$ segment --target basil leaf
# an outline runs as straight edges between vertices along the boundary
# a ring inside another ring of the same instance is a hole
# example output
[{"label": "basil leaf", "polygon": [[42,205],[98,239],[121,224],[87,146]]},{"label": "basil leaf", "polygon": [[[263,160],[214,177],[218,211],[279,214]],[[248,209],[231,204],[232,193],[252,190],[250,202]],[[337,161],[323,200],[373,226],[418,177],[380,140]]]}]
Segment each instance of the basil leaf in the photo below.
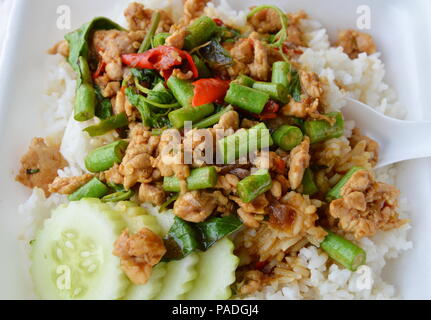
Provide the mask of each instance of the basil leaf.
[{"label": "basil leaf", "polygon": [[301,85],[298,72],[296,71],[292,71],[291,78],[288,89],[291,95],[295,100],[295,101],[300,102],[301,100]]},{"label": "basil leaf", "polygon": [[103,120],[108,118],[112,116],[113,115],[112,106],[111,100],[107,98],[103,97],[99,87],[95,86],[96,97],[97,101],[95,112],[95,115],[99,118]]},{"label": "basil leaf", "polygon": [[201,244],[200,235],[197,229],[192,224],[185,221],[175,216],[174,222],[167,236],[164,240],[165,246],[167,250],[166,254],[163,258],[164,261],[179,260],[185,257],[191,253],[197,250],[201,250]]},{"label": "basil leaf", "polygon": [[213,245],[219,240],[239,229],[243,223],[235,216],[227,216],[221,218],[215,217],[203,222],[198,224],[198,227],[202,233],[203,245],[206,251]]},{"label": "basil leaf", "polygon": [[146,69],[141,69],[133,68],[130,70],[132,75],[140,82],[142,82],[146,83],[148,87],[152,88],[153,87],[158,83],[162,82],[163,80],[159,75],[156,70]]},{"label": "basil leaf", "polygon": [[78,62],[80,56],[85,57],[83,58],[88,59],[89,49],[88,39],[92,31],[99,30],[108,30],[112,29],[121,30],[125,30],[121,26],[110,20],[106,18],[102,17],[98,17],[87,23],[83,25],[78,29],[72,32],[65,35],[65,38],[69,45],[69,56],[68,60],[72,67],[76,72],[80,72]]},{"label": "basil leaf", "polygon": [[142,121],[145,127],[146,126],[153,127],[153,120],[151,110],[149,105],[142,99],[141,95],[135,93],[131,87],[127,87],[125,91],[126,96],[130,104],[136,107],[140,113]]},{"label": "basil leaf", "polygon": [[204,61],[209,64],[210,67],[225,66],[231,65],[233,63],[233,59],[227,50],[216,40],[212,40],[207,46],[200,48],[199,52]]},{"label": "basil leaf", "polygon": [[241,227],[242,223],[237,216],[228,216],[220,218],[215,217],[201,223],[195,224],[187,222],[177,217],[175,217],[174,223],[164,241],[167,252],[162,260],[168,261],[181,259],[193,252],[198,250],[205,251],[215,244],[219,240],[239,229]]}]

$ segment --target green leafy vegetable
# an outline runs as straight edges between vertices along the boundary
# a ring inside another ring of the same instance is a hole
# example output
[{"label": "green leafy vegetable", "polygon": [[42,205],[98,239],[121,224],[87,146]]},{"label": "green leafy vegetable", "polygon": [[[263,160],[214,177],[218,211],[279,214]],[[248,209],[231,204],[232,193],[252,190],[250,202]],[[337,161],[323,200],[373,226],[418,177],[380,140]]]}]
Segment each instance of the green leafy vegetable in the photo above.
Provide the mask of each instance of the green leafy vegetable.
[{"label": "green leafy vegetable", "polygon": [[207,250],[219,240],[237,230],[241,227],[242,223],[238,217],[234,216],[227,216],[221,218],[215,217],[208,220],[204,222],[198,224],[198,228],[201,230],[204,248]]},{"label": "green leafy vegetable", "polygon": [[140,82],[142,82],[146,84],[148,88],[153,88],[157,83],[162,82],[163,82],[163,80],[155,70],[147,69],[139,69],[133,68],[130,70],[132,75]]},{"label": "green leafy vegetable", "polygon": [[110,20],[106,18],[102,17],[98,17],[83,25],[78,29],[70,33],[66,34],[65,38],[69,45],[69,56],[68,60],[72,67],[76,72],[80,72],[79,70],[78,60],[80,56],[85,57],[83,58],[88,59],[89,51],[89,45],[88,40],[90,35],[93,31],[100,30],[108,30],[113,29],[120,30],[124,30],[121,26]]},{"label": "green leafy vegetable", "polygon": [[165,245],[167,249],[167,252],[163,259],[166,261],[182,259],[189,254],[198,250],[205,251],[215,244],[219,240],[237,230],[241,227],[242,223],[236,216],[229,216],[220,218],[215,217],[201,223],[195,224],[187,222],[175,216],[175,221],[168,234],[165,240]]},{"label": "green leafy vegetable", "polygon": [[167,236],[164,240],[167,251],[163,259],[164,261],[179,260],[185,257],[191,253],[202,248],[201,244],[199,231],[191,224],[175,216],[174,222]]},{"label": "green leafy vegetable", "polygon": [[227,51],[220,43],[219,41],[215,40],[211,40],[209,44],[199,49],[199,52],[202,58],[209,66],[213,68],[219,66],[227,66],[232,64],[233,60],[231,56]]},{"label": "green leafy vegetable", "polygon": [[112,116],[113,115],[112,108],[111,100],[107,98],[103,97],[99,87],[97,85],[95,90],[96,94],[96,99],[97,101],[95,111],[95,115],[100,119],[106,119]]},{"label": "green leafy vegetable", "polygon": [[[137,93],[129,86],[125,91],[127,99],[131,104],[137,108],[141,115],[142,122],[145,126],[149,126],[155,128],[163,128],[167,126],[170,126],[170,122],[167,116],[171,109],[172,108],[164,109],[163,114],[160,109],[155,106],[156,105],[160,106],[161,104],[157,103],[152,100]],[[177,104],[172,104],[170,105],[164,105],[170,107],[175,107]]]},{"label": "green leafy vegetable", "polygon": [[300,102],[301,100],[301,85],[298,72],[296,70],[292,70],[291,72],[289,85],[288,88],[289,94],[293,97],[295,101]]},{"label": "green leafy vegetable", "polygon": [[179,193],[175,193],[167,199],[159,208],[160,212],[162,212],[166,211],[168,207],[178,199],[179,195]]},{"label": "green leafy vegetable", "polygon": [[283,44],[286,42],[288,33],[288,20],[286,15],[277,6],[271,5],[263,5],[255,8],[249,13],[248,18],[249,18],[261,11],[267,9],[271,9],[275,11],[279,15],[281,23],[281,30],[269,40],[271,41],[270,45],[271,47],[278,48],[280,53],[283,57],[285,61],[289,61],[287,57],[283,51]]}]

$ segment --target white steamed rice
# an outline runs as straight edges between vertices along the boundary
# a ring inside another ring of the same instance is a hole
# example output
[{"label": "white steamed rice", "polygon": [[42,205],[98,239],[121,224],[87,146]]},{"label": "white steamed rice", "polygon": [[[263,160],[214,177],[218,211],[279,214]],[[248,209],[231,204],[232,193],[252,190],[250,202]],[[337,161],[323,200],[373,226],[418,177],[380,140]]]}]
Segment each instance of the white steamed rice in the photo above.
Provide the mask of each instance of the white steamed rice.
[{"label": "white steamed rice", "polygon": [[[409,226],[387,232],[380,232],[372,238],[363,238],[359,243],[367,253],[367,266],[356,272],[343,269],[334,264],[327,264],[328,256],[316,247],[303,248],[299,255],[303,265],[309,269],[311,274],[309,279],[293,282],[280,290],[269,287],[249,298],[258,299],[384,299],[399,297],[394,287],[383,281],[382,274],[387,261],[398,257],[402,252],[411,248],[412,244],[407,238]],[[395,92],[384,82],[385,70],[379,52],[371,55],[361,54],[353,61],[339,48],[331,48],[327,33],[320,23],[312,20],[303,20],[302,27],[309,46],[300,57],[300,62],[327,80],[325,86],[325,103],[335,110],[341,109],[345,104],[345,97],[349,96],[369,104],[378,111],[397,118],[402,118],[406,111],[398,104]],[[74,73],[62,56],[49,57],[47,89],[45,94],[47,113],[47,136],[55,140],[61,140],[61,151],[70,166],[59,171],[59,176],[70,176],[79,175],[86,171],[83,161],[86,154],[91,150],[115,139],[114,133],[97,138],[91,138],[81,129],[95,122],[80,123],[72,120],[72,114],[76,83]],[[42,191],[35,188],[30,198],[18,208],[27,221],[28,228],[24,232],[22,237],[25,243],[34,238],[35,232],[49,215],[51,210],[58,205],[67,201],[65,196],[55,194],[46,199]],[[221,0],[218,5],[208,4],[205,13],[212,17],[218,17],[228,23],[243,25],[246,20],[246,11],[234,11],[225,0]],[[377,170],[377,179],[396,185],[397,166],[392,166]],[[143,2],[150,8],[166,8],[178,0],[148,0]],[[399,211],[402,217],[408,217],[407,201],[401,198]],[[347,135],[354,126],[354,121],[347,121]],[[123,9],[129,1],[125,0],[120,2]],[[178,5],[174,11],[175,17],[179,16]],[[339,89],[335,82],[342,85],[344,90]]]}]

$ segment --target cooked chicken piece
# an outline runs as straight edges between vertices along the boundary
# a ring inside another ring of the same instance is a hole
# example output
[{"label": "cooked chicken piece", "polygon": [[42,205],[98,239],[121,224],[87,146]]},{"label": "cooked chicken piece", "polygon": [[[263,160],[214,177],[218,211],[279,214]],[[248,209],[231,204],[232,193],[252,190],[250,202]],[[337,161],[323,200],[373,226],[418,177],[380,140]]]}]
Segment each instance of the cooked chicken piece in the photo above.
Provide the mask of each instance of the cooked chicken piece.
[{"label": "cooked chicken piece", "polygon": [[[152,17],[155,11],[151,9],[145,9],[144,5],[136,2],[131,2],[125,11],[124,14],[129,26],[129,30],[134,31],[141,30],[145,30],[150,27],[151,23]],[[159,26],[157,33],[162,32],[168,32],[170,28],[173,23],[171,18],[169,14],[163,10],[159,10],[161,16]]]},{"label": "cooked chicken piece", "polygon": [[151,275],[152,267],[158,263],[166,252],[166,249],[162,239],[156,234],[147,228],[143,228],[137,233],[130,235],[127,229],[120,236],[115,243],[113,253],[116,256],[120,257],[121,267],[129,279],[136,285],[143,285],[147,282]]},{"label": "cooked chicken piece", "polygon": [[202,191],[192,191],[183,194],[176,200],[174,206],[173,211],[175,215],[189,222],[199,223],[205,221],[213,212],[217,206],[217,201],[211,193]]},{"label": "cooked chicken piece", "polygon": [[160,142],[158,146],[158,156],[153,162],[153,167],[158,169],[162,177],[167,177],[175,175],[179,180],[185,180],[190,174],[190,169],[188,165],[184,163],[183,150],[184,146],[181,142],[181,137],[177,135],[177,131],[165,130],[160,138]]},{"label": "cooked chicken piece", "polygon": [[264,194],[263,194],[258,197],[252,201],[248,203],[243,202],[239,197],[233,196],[228,197],[240,206],[237,212],[243,222],[247,227],[252,228],[258,228],[262,220],[262,216],[266,214],[265,210],[269,203],[269,202]]},{"label": "cooked chicken piece", "polygon": [[214,127],[214,129],[221,129],[225,130],[232,129],[235,131],[239,129],[239,116],[237,112],[235,111],[230,111],[222,115],[218,123]]},{"label": "cooked chicken piece", "polygon": [[119,91],[121,86],[120,82],[114,81],[113,82],[109,82],[103,90],[102,93],[103,97],[108,98],[110,98],[116,95]]},{"label": "cooked chicken piece", "polygon": [[253,38],[253,34],[251,34],[250,38],[238,40],[230,51],[235,63],[233,66],[229,68],[229,74],[234,77],[240,74],[247,74],[258,80],[267,81],[270,69],[268,58],[268,50],[261,41]]},{"label": "cooked chicken piece", "polygon": [[164,203],[166,199],[166,195],[164,190],[160,187],[154,185],[143,183],[142,183],[139,189],[139,201],[142,203],[150,203],[156,206],[160,206]]},{"label": "cooked chicken piece", "polygon": [[152,168],[153,156],[161,137],[151,135],[151,132],[141,124],[135,123],[130,125],[129,139],[130,140],[124,156],[120,165],[115,165],[110,169],[104,172],[104,176],[108,182],[119,184],[123,184],[126,189],[129,189],[139,182],[142,183],[148,183],[152,181],[153,167]]},{"label": "cooked chicken piece", "polygon": [[260,33],[275,33],[281,29],[281,23],[280,18],[278,14],[275,10],[271,9],[263,9],[248,19],[249,23],[253,26],[254,30]]},{"label": "cooked chicken piece", "polygon": [[103,173],[105,178],[107,182],[115,184],[123,184],[124,182],[124,178],[122,174],[120,173],[119,166],[118,164],[114,164],[114,166],[108,170],[104,172]]},{"label": "cooked chicken piece", "polygon": [[309,149],[310,145],[310,141],[308,137],[305,137],[303,142],[292,150],[290,154],[289,172],[288,174],[289,180],[292,190],[296,189],[301,185],[303,177],[305,171],[309,166],[310,160]]},{"label": "cooked chicken piece", "polygon": [[303,96],[301,101],[297,102],[294,98],[289,99],[289,103],[282,107],[281,113],[286,116],[291,116],[301,118],[305,118],[309,117],[318,120],[324,120],[332,124],[335,122],[334,118],[325,115],[325,109],[319,98],[314,99],[310,96]]},{"label": "cooked chicken piece", "polygon": [[232,174],[227,174],[225,175],[218,175],[218,179],[215,188],[223,190],[224,194],[228,195],[236,192],[236,187],[239,181],[240,181],[238,177]]},{"label": "cooked chicken piece", "polygon": [[43,189],[46,196],[50,195],[49,186],[57,176],[57,171],[67,166],[67,162],[60,153],[59,146],[48,146],[43,138],[34,138],[31,143],[27,152],[21,159],[21,168],[19,173],[16,177],[16,180],[26,186],[32,188],[37,187]]},{"label": "cooked chicken piece", "polygon": [[171,31],[171,35],[166,39],[165,43],[167,46],[171,46],[175,47],[179,49],[182,49],[184,45],[184,41],[187,34],[186,28],[182,26],[180,26]]},{"label": "cooked chicken piece", "polygon": [[186,26],[190,24],[190,22],[199,17],[203,14],[204,9],[209,0],[185,0],[184,7],[184,13],[181,22],[182,25]]},{"label": "cooked chicken piece", "polygon": [[321,97],[323,93],[323,89],[318,75],[317,74],[313,72],[308,72],[300,69],[299,74],[301,83],[303,88],[309,96],[315,99]]},{"label": "cooked chicken piece", "polygon": [[343,30],[338,34],[338,40],[337,45],[342,47],[344,52],[352,59],[356,59],[360,53],[366,52],[369,55],[375,53],[377,49],[374,41],[371,35],[364,33],[351,29]]},{"label": "cooked chicken piece", "polygon": [[[106,77],[103,78],[105,82],[116,81],[121,81],[123,78],[123,68],[121,58],[121,54],[135,53],[138,49],[145,35],[145,31],[131,31],[133,32],[114,30],[99,30],[94,32],[94,35],[92,41],[92,46],[93,52],[98,53],[101,59],[106,65],[105,69],[106,73]],[[102,84],[101,82],[96,80],[97,84]]]},{"label": "cooked chicken piece", "polygon": [[341,198],[331,202],[329,212],[332,217],[338,219],[338,226],[343,230],[351,233],[358,239],[374,235],[379,230],[385,231],[400,227],[409,221],[401,219],[396,211],[398,204],[397,199],[399,195],[399,191],[393,186],[385,183],[377,182],[369,171],[365,170],[361,170],[354,173],[341,190]]},{"label": "cooked chicken piece", "polygon": [[189,80],[193,78],[194,76],[193,72],[190,70],[186,72],[184,72],[180,69],[174,69],[172,74],[173,76],[182,80]]},{"label": "cooked chicken piece", "polygon": [[90,181],[94,176],[90,174],[84,174],[86,175],[71,177],[56,177],[52,183],[48,187],[49,192],[53,193],[57,193],[67,195],[71,194],[85,184]]},{"label": "cooked chicken piece", "polygon": [[365,150],[367,152],[371,154],[370,162],[373,167],[377,164],[379,157],[379,150],[380,148],[378,143],[372,139],[366,136],[363,136],[359,128],[354,128],[352,132],[352,135],[350,139],[350,143],[353,149],[360,142],[364,140],[366,145]]},{"label": "cooked chicken piece", "polygon": [[48,50],[48,54],[53,54],[51,55],[59,54],[65,57],[66,58],[68,58],[69,54],[69,45],[67,41],[65,40],[61,40]]},{"label": "cooked chicken piece", "polygon": [[141,124],[136,124],[136,123],[132,125],[129,135],[130,141],[125,153],[125,155],[119,167],[120,174],[124,176],[124,187],[128,189],[134,186],[138,182],[145,183],[149,182],[148,179],[151,179],[153,170],[152,163],[153,158],[152,155],[155,152],[160,141],[160,137],[152,135],[150,131]]},{"label": "cooked chicken piece", "polygon": [[119,114],[123,112],[125,112],[125,106],[127,98],[126,97],[124,93],[120,90],[117,94],[116,97],[111,100],[114,114]]},{"label": "cooked chicken piece", "polygon": [[258,40],[254,40],[254,59],[253,63],[249,64],[250,75],[254,78],[260,80],[264,81],[268,80],[268,76],[270,71],[270,66],[268,62],[268,51],[262,42]]},{"label": "cooked chicken piece", "polygon": [[287,33],[288,37],[287,38],[287,42],[293,45],[294,47],[299,46],[305,46],[305,44],[303,40],[302,29],[301,31],[300,24],[302,19],[308,19],[307,14],[303,11],[298,11],[300,12],[292,13],[288,14],[288,24]]}]

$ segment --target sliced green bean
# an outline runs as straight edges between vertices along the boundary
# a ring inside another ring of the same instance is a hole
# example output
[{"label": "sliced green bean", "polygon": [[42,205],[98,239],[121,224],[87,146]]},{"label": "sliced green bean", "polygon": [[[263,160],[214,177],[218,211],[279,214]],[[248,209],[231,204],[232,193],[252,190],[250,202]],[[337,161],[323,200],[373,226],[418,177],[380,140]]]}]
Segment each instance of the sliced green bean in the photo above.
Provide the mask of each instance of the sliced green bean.
[{"label": "sliced green bean", "polygon": [[81,55],[78,59],[78,63],[81,76],[80,78],[83,83],[92,84],[93,82],[92,77],[89,66],[87,60],[87,59],[82,56]]},{"label": "sliced green bean", "polygon": [[192,107],[192,101],[194,94],[194,86],[193,86],[191,81],[185,80],[180,79],[174,76],[172,76],[167,80],[167,85],[172,92],[177,101],[179,102],[182,107]]},{"label": "sliced green bean", "polygon": [[365,170],[364,168],[358,167],[355,166],[350,169],[340,180],[326,195],[326,200],[329,202],[341,198],[341,191],[344,186],[353,175],[357,172],[361,170]]},{"label": "sliced green bean", "polygon": [[287,89],[287,88],[280,84],[276,83],[262,82],[258,82],[258,81],[253,84],[252,88],[266,93],[273,99],[279,101],[283,103],[288,103],[289,101],[289,93]]},{"label": "sliced green bean", "polygon": [[151,44],[151,41],[159,25],[160,21],[161,15],[159,11],[155,11],[152,16],[151,25],[150,23],[150,28],[147,33],[138,51],[138,53],[142,53],[146,51],[150,48]]},{"label": "sliced green bean", "polygon": [[[217,169],[213,166],[209,166],[195,169],[191,171],[190,175],[187,179],[187,190],[198,190],[202,189],[213,188],[217,183]],[[180,180],[174,176],[170,177],[164,177],[163,190],[171,192],[180,192],[181,190]]]},{"label": "sliced green bean", "polygon": [[258,114],[262,113],[263,110],[270,97],[267,93],[232,82],[224,100],[228,103],[238,107],[246,111]]},{"label": "sliced green bean", "polygon": [[271,82],[283,85],[286,88],[288,88],[290,84],[291,64],[285,61],[278,61],[273,64],[272,69],[272,78]]},{"label": "sliced green bean", "polygon": [[186,50],[190,50],[199,46],[210,40],[217,29],[217,25],[214,20],[206,16],[202,16],[194,21],[186,28],[188,33],[186,37],[185,36],[184,47]]},{"label": "sliced green bean", "polygon": [[193,128],[201,129],[210,127],[218,123],[219,122],[222,115],[230,111],[234,110],[235,109],[231,106],[227,106],[227,107],[223,109],[217,113],[209,117],[202,120],[193,126]]},{"label": "sliced green bean", "polygon": [[301,193],[308,195],[312,195],[318,192],[319,190],[315,182],[314,177],[313,171],[309,168],[307,168],[304,173],[303,180],[302,179],[303,192]]},{"label": "sliced green bean", "polygon": [[81,84],[76,93],[75,101],[74,106],[74,119],[77,121],[86,121],[92,119],[95,115],[95,110],[97,101],[96,98],[96,94],[95,90],[91,84],[85,83],[81,83]]},{"label": "sliced green bean", "polygon": [[248,87],[253,87],[253,85],[256,81],[250,77],[247,76],[242,74],[243,75],[239,75],[237,79],[234,81],[241,85]]},{"label": "sliced green bean", "polygon": [[257,150],[270,147],[273,143],[271,136],[269,131],[264,123],[261,123],[247,130],[243,129],[238,130],[235,134],[226,137],[217,141],[218,150],[221,155],[223,163],[228,164],[234,163],[238,159],[243,157]]},{"label": "sliced green bean", "polygon": [[180,129],[184,127],[184,121],[198,122],[207,116],[214,112],[214,104],[207,104],[196,107],[186,107],[175,110],[169,113],[168,117],[171,123],[175,128]]},{"label": "sliced green bean", "polygon": [[94,178],[74,192],[68,196],[69,201],[78,201],[84,198],[100,198],[104,196],[109,192],[109,188],[103,183],[98,179],[95,176]]},{"label": "sliced green bean", "polygon": [[310,138],[310,143],[315,143],[327,140],[334,138],[337,138],[342,136],[344,132],[344,121],[343,116],[341,112],[335,112],[327,114],[327,116],[335,119],[335,122],[332,126],[328,121],[322,120],[310,120],[305,122],[304,125],[305,134]]},{"label": "sliced green bean", "polygon": [[271,175],[267,169],[260,169],[253,174],[240,181],[237,186],[237,190],[238,194],[242,201],[247,203],[252,201],[262,194],[266,192],[271,189],[272,183]]},{"label": "sliced green bean", "polygon": [[121,163],[128,145],[127,141],[119,140],[109,144],[101,147],[94,150],[89,153],[85,159],[86,168],[91,172],[95,173],[104,171],[109,169],[115,164]]},{"label": "sliced green bean", "polygon": [[122,113],[118,114],[101,121],[99,124],[88,127],[84,129],[91,137],[99,136],[104,134],[110,131],[127,126],[128,124],[128,119],[126,113]]},{"label": "sliced green bean", "polygon": [[357,271],[358,267],[366,263],[366,252],[361,248],[356,245],[350,241],[334,233],[329,231],[325,239],[320,245],[323,250],[333,259],[348,269],[352,271]]},{"label": "sliced green bean", "polygon": [[281,125],[272,135],[275,144],[285,151],[289,151],[301,143],[303,139],[303,135],[301,130],[298,127],[286,125]]}]

